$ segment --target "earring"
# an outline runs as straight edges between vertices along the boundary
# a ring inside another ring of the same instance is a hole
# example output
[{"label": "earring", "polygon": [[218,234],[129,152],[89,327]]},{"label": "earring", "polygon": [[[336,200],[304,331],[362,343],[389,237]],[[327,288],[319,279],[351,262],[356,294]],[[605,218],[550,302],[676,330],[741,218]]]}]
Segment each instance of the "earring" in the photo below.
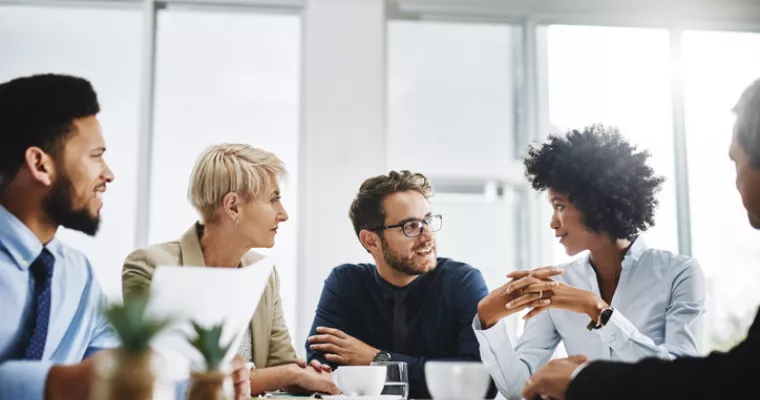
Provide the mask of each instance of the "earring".
[{"label": "earring", "polygon": [[233,221],[236,228],[237,228],[238,224],[238,215],[236,215]]}]

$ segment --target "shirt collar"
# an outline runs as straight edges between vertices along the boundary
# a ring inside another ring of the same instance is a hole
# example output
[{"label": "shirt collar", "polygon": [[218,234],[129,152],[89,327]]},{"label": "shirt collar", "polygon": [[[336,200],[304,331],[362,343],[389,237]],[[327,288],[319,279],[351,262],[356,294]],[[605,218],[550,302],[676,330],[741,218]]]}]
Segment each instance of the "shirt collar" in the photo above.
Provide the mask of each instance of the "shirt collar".
[{"label": "shirt collar", "polygon": [[[205,257],[202,250],[201,239],[205,229],[204,225],[197,221],[182,236],[179,241],[180,246],[181,266],[206,266]],[[242,268],[262,259],[264,257],[254,252],[250,251],[243,256],[237,268]]]},{"label": "shirt collar", "polygon": [[[636,236],[633,240],[628,250],[624,255],[621,265],[623,270],[626,270],[636,265],[639,260],[645,251],[649,248],[645,241],[641,236]],[[585,262],[586,269],[591,273],[595,273],[590,260],[590,252],[586,252],[588,253],[582,258]]]},{"label": "shirt collar", "polygon": [[402,290],[406,288],[398,288],[383,279],[380,275],[377,269],[377,265],[371,265],[375,279],[379,286],[384,299],[388,302],[392,297],[393,291],[400,289]]},{"label": "shirt collar", "polygon": [[[633,241],[631,245],[628,250],[624,256],[622,266],[624,270],[633,266],[638,262],[642,255],[648,248],[648,247],[644,239],[639,236],[637,236]],[[625,262],[630,258],[631,262]]]},{"label": "shirt collar", "polygon": [[[19,269],[23,270],[27,269],[42,251],[43,245],[32,231],[15,216],[0,204],[0,246],[4,248],[14,261]],[[56,246],[54,239],[50,244]]]},{"label": "shirt collar", "polygon": [[205,260],[200,241],[204,228],[198,221],[182,235],[179,242],[182,262],[181,265],[196,266],[206,266]]}]

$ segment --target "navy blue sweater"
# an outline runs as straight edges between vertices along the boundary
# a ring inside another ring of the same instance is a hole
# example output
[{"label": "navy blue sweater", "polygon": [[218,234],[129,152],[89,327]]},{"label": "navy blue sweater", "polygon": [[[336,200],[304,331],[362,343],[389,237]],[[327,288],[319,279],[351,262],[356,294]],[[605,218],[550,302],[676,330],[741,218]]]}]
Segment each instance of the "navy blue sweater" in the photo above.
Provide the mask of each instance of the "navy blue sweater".
[{"label": "navy blue sweater", "polygon": [[[472,323],[479,301],[488,294],[488,289],[480,271],[468,265],[445,258],[439,258],[435,269],[420,276],[405,288],[407,295],[405,303],[407,307],[408,345],[409,350],[404,354],[392,353],[393,291],[399,290],[381,278],[374,264],[345,264],[334,268],[325,282],[310,334],[315,336],[317,326],[336,328],[378,349],[391,352],[392,360],[407,362],[409,370],[409,399],[431,398],[425,383],[424,363],[429,360],[461,360],[480,361],[479,345],[472,329]],[[335,368],[335,364],[326,361],[323,353],[311,350],[307,340],[306,347],[309,360],[318,360]],[[488,397],[493,398],[497,392],[492,384]]]}]

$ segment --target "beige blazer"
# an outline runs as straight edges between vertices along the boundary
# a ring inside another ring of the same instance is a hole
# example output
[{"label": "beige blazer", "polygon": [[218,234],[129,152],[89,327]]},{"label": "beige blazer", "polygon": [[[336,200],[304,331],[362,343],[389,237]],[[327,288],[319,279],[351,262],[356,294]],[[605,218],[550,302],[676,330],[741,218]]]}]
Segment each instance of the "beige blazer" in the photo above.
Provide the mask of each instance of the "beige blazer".
[{"label": "beige blazer", "polygon": [[[284,318],[279,291],[279,279],[276,268],[271,275],[251,322],[253,363],[258,367],[270,367],[296,362],[296,355]],[[131,253],[124,262],[122,277],[123,294],[125,297],[137,290],[149,288],[155,267],[161,265],[206,266],[198,235],[198,227],[195,223],[178,241],[167,242],[151,246],[145,249],[139,249]],[[241,261],[241,266],[249,265],[265,256],[250,250]]]}]

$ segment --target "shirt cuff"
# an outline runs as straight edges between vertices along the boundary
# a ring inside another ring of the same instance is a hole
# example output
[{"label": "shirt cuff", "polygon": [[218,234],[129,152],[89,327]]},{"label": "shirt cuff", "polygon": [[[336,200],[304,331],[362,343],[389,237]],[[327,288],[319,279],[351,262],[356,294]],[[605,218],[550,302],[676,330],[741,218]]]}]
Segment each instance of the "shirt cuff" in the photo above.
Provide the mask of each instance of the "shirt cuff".
[{"label": "shirt cuff", "polygon": [[474,330],[478,331],[483,330],[482,325],[479,318],[478,314],[476,313],[473,319],[473,323],[472,324],[473,330]]},{"label": "shirt cuff", "polygon": [[472,328],[476,335],[484,337],[490,340],[489,341],[501,339],[503,336],[504,332],[506,332],[504,324],[504,319],[499,320],[498,322],[489,328],[483,329],[481,322],[479,318],[478,314],[476,314],[473,319]]},{"label": "shirt cuff", "polygon": [[590,361],[586,361],[577,367],[572,373],[570,377],[570,379],[571,381],[575,379],[575,378],[583,369],[589,365]]},{"label": "shirt cuff", "polygon": [[[487,329],[483,329],[478,315],[476,314],[473,321],[472,327],[481,349],[481,357],[485,357],[482,350],[488,349],[491,356],[486,356],[486,358],[494,357],[494,363],[497,355],[503,355],[508,352],[512,353],[514,350],[507,331],[504,319],[499,320],[495,325]],[[483,359],[483,363],[487,363],[487,359]]]},{"label": "shirt cuff", "polygon": [[618,350],[624,346],[629,341],[630,341],[636,331],[636,327],[628,320],[624,317],[619,309],[614,309],[613,314],[605,326],[599,329],[595,330],[605,342],[609,344],[613,349]]},{"label": "shirt cuff", "polygon": [[6,361],[0,365],[0,387],[2,387],[2,394],[4,399],[7,394],[8,398],[38,400],[43,400],[45,396],[46,384],[47,377],[51,368],[56,364],[48,361]]}]

